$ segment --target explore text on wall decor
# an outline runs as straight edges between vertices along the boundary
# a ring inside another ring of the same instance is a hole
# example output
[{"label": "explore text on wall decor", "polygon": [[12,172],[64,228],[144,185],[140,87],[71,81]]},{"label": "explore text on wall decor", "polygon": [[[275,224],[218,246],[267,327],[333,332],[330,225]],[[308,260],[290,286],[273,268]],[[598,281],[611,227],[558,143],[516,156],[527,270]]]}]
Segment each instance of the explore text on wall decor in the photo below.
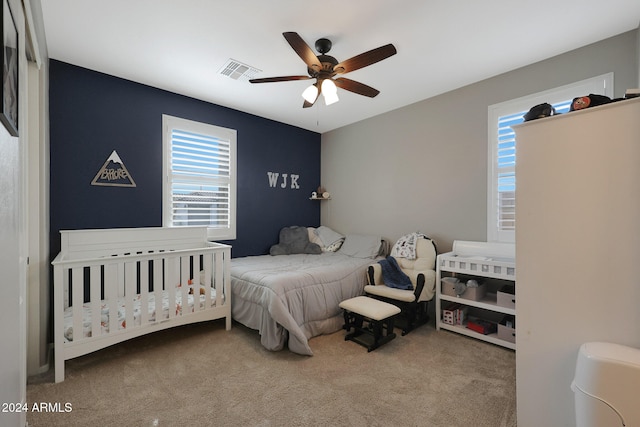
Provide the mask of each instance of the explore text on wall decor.
[{"label": "explore text on wall decor", "polygon": [[[272,189],[277,187],[282,188],[299,189],[298,178],[299,180],[299,174],[293,174],[273,172],[267,172],[269,185]],[[282,182],[278,183],[279,179]]]},{"label": "explore text on wall decor", "polygon": [[103,186],[133,187],[137,187],[135,183],[121,159],[115,150],[111,154],[107,159],[92,181],[90,185]]}]

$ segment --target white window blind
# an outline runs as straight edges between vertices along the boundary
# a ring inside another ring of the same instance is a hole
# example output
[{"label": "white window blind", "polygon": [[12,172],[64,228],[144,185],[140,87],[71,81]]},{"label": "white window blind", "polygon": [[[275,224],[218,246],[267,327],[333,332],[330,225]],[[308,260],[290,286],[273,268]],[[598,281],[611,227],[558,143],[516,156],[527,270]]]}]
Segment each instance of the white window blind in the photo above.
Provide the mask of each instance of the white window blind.
[{"label": "white window blind", "polygon": [[[497,212],[496,225],[499,231],[504,232],[515,232],[515,205],[516,183],[515,167],[516,165],[516,137],[512,127],[514,125],[524,122],[524,116],[528,110],[498,117],[497,132],[496,165],[497,175],[495,184],[497,193]],[[556,114],[563,114],[569,112],[572,99],[552,104]]]},{"label": "white window blind", "polygon": [[495,105],[489,106],[489,147],[488,206],[487,237],[488,241],[509,242],[515,242],[516,216],[516,173],[517,145],[515,133],[511,127],[524,121],[523,116],[535,105],[547,102],[553,106],[557,114],[563,114],[568,112],[573,98],[590,94],[600,94],[613,97],[613,73],[604,75],[540,93]]},{"label": "white window blind", "polygon": [[166,226],[178,227],[201,226],[208,227],[209,237],[221,239],[235,239],[235,161],[236,131],[168,116],[163,116],[165,147],[165,175],[166,179],[164,203],[164,222]]}]

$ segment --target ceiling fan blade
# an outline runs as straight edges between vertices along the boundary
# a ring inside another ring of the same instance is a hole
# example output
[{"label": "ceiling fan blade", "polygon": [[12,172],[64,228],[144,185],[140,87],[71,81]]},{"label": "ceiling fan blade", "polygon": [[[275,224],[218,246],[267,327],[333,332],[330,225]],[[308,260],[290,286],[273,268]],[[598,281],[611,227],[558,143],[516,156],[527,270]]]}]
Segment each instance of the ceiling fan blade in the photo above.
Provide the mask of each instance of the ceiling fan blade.
[{"label": "ceiling fan blade", "polygon": [[305,42],[297,33],[293,32],[284,32],[283,35],[287,41],[294,50],[307,65],[310,69],[319,70],[323,67],[311,48]]},{"label": "ceiling fan blade", "polygon": [[335,84],[339,87],[343,89],[354,93],[372,98],[378,95],[380,92],[376,89],[362,83],[346,78],[341,77],[334,80]]},{"label": "ceiling fan blade", "polygon": [[307,76],[283,76],[279,77],[271,77],[254,79],[250,79],[249,82],[252,83],[259,83],[280,82],[287,81],[304,80],[308,80],[312,78],[313,77]]},{"label": "ceiling fan blade", "polygon": [[353,71],[375,63],[385,59],[397,53],[397,51],[393,44],[388,44],[366,52],[346,60],[334,66],[334,72],[337,74],[341,74]]}]

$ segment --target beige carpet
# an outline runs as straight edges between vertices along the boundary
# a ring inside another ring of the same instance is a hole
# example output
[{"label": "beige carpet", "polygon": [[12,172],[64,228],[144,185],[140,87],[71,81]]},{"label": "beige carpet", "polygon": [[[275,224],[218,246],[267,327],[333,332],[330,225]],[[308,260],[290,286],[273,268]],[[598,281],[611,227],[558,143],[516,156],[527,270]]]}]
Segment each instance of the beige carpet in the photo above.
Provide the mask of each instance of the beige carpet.
[{"label": "beige carpet", "polygon": [[66,362],[66,381],[54,385],[52,372],[29,380],[27,395],[29,406],[37,402],[71,404],[71,412],[27,413],[29,427],[74,426],[416,426],[476,426],[499,427],[516,425],[515,379],[515,355],[513,351],[445,331],[436,331],[432,324],[425,325],[406,336],[401,336],[371,353],[357,344],[343,341],[344,332],[313,338],[310,343],[315,355],[310,357],[296,355],[288,351],[270,352],[261,347],[258,333],[235,323],[231,331],[225,331],[222,320],[167,330],[139,338]]}]

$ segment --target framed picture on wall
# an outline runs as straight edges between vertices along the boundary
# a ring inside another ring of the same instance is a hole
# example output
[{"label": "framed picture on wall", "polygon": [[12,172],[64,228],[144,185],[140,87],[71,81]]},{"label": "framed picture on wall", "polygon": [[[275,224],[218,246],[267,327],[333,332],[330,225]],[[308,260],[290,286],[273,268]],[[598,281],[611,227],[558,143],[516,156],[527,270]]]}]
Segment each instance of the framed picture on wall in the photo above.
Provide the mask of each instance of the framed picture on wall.
[{"label": "framed picture on wall", "polygon": [[2,77],[2,84],[0,90],[0,96],[2,103],[0,113],[0,119],[9,133],[13,136],[18,136],[18,32],[7,0],[2,0],[3,4],[2,9],[2,32],[3,38],[2,61],[3,66]]}]

